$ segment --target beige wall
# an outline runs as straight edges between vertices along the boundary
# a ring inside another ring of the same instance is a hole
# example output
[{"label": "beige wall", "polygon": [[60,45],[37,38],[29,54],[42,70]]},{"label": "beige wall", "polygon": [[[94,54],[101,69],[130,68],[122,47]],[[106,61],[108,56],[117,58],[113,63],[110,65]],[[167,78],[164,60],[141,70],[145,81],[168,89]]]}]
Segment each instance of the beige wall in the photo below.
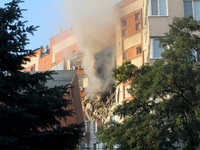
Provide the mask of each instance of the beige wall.
[{"label": "beige wall", "polygon": [[55,61],[55,54],[60,51],[73,44],[76,43],[76,40],[74,36],[70,36],[70,37],[62,41],[57,44],[52,46],[52,63],[56,62]]},{"label": "beige wall", "polygon": [[39,57],[38,55],[31,57],[30,62],[26,62],[28,63],[21,65],[25,68],[27,68],[35,64],[35,71],[38,71],[38,67]]},{"label": "beige wall", "polygon": [[140,9],[143,7],[143,0],[138,0],[134,2],[118,10],[118,17],[120,18],[130,13]]},{"label": "beige wall", "polygon": [[140,32],[127,38],[123,40],[123,50],[126,50],[134,46],[141,44],[141,33]]},{"label": "beige wall", "polygon": [[[143,6],[144,0],[138,0],[134,2],[118,10],[117,9],[116,16],[116,53],[116,62],[117,66],[121,66],[122,64],[122,48],[126,50],[127,49],[137,45],[141,43],[142,41],[141,36],[141,32],[133,35],[123,40],[124,43],[122,43],[121,26],[121,18],[133,12],[142,8],[143,8]],[[123,104],[123,84],[121,84],[116,87],[117,88],[116,93],[116,104]],[[134,64],[138,66],[142,64],[142,56],[138,56],[140,57],[131,60]],[[118,116],[117,121],[120,122],[124,120],[119,118],[121,117],[119,117]]]},{"label": "beige wall", "polygon": [[130,60],[132,64],[134,64],[136,66],[140,67],[142,64],[142,55],[140,56]]}]

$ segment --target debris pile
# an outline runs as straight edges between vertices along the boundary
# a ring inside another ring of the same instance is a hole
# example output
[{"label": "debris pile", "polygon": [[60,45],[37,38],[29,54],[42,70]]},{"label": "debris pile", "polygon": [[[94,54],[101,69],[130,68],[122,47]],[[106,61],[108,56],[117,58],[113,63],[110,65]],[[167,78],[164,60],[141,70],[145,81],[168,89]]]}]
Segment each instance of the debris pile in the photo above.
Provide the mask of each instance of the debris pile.
[{"label": "debris pile", "polygon": [[111,85],[110,90],[106,92],[98,92],[95,96],[91,96],[87,95],[85,98],[84,105],[84,109],[89,118],[89,120],[93,121],[97,119],[102,119],[102,121],[105,121],[106,118],[112,115],[112,109],[115,103],[115,91],[116,89],[114,85]]}]

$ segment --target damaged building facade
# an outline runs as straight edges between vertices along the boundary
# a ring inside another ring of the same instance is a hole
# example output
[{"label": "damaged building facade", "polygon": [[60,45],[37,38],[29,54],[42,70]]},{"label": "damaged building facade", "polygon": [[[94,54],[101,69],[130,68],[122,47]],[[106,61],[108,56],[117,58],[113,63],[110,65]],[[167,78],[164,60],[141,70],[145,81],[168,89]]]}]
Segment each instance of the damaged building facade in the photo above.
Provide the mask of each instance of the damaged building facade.
[{"label": "damaged building facade", "polygon": [[[126,91],[130,87],[129,82],[125,82],[116,87],[115,87],[113,78],[112,77],[112,69],[123,64],[125,61],[129,60],[137,66],[140,66],[147,63],[152,64],[156,59],[161,58],[162,48],[159,48],[159,41],[155,38],[162,36],[169,31],[168,25],[172,23],[172,17],[186,17],[192,15],[198,20],[200,19],[199,11],[200,9],[200,0],[122,0],[113,5],[114,15],[114,23],[102,26],[97,26],[101,33],[96,32],[97,28],[92,27],[98,20],[98,15],[93,15],[87,18],[80,25],[93,29],[92,34],[88,34],[85,30],[85,28],[81,28],[72,27],[64,31],[50,39],[50,45],[36,50],[35,49],[36,57],[31,57],[31,61],[24,65],[26,71],[62,70],[76,70],[79,82],[80,95],[82,103],[83,113],[86,125],[85,130],[86,135],[88,135],[81,145],[80,149],[102,149],[102,143],[97,143],[95,135],[100,124],[109,120],[121,121],[118,117],[112,115],[112,110],[118,105],[124,103],[122,102],[132,100],[131,95]],[[84,31],[83,34],[77,37],[77,31],[81,32]],[[88,26],[87,22],[91,23]]]}]

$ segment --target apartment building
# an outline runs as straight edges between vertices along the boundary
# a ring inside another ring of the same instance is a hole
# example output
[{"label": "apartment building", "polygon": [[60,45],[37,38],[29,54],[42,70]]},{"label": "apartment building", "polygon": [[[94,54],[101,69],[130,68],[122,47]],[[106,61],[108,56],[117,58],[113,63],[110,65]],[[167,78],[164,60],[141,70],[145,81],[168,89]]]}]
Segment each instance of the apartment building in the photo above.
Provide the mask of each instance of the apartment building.
[{"label": "apartment building", "polygon": [[[157,59],[161,58],[161,54],[163,51],[163,49],[159,47],[159,41],[155,38],[163,36],[169,31],[169,24],[171,24],[174,17],[187,17],[191,15],[196,19],[200,20],[200,0],[123,0],[116,4],[116,47],[116,62],[117,66],[121,66],[123,62],[128,60],[137,66],[140,66],[147,63],[151,64]],[[121,102],[132,99],[127,90],[129,87],[129,81],[120,85],[117,90],[119,100],[117,100]]]},{"label": "apartment building", "polygon": [[[159,47],[159,41],[155,38],[162,36],[169,31],[168,25],[171,24],[174,17],[187,17],[191,15],[196,19],[200,21],[200,0],[122,0],[115,4],[115,23],[113,28],[105,27],[105,30],[110,31],[112,34],[110,42],[105,45],[98,44],[94,58],[98,60],[97,56],[105,57],[99,51],[104,51],[108,48],[111,47],[115,49],[115,60],[116,66],[121,66],[127,59],[137,66],[140,66],[147,63],[152,64],[157,59],[161,58],[161,54],[164,50]],[[35,49],[36,57],[31,57],[31,62],[25,64],[25,71],[59,70],[75,70],[76,68],[79,82],[81,99],[84,101],[85,93],[85,89],[89,86],[90,81],[84,71],[83,68],[84,49],[81,49],[77,43],[77,39],[73,32],[73,27],[64,31],[50,39],[50,46],[42,47],[36,50]],[[102,144],[96,143],[94,134],[97,129],[97,122],[92,122],[88,123],[89,121],[86,114],[86,116],[88,132],[91,132],[90,141],[85,141],[86,145],[81,147],[84,148],[96,149],[101,148]],[[128,81],[123,83],[116,88],[116,101],[118,105],[133,98],[131,96],[127,91],[130,82]],[[103,69],[105,64],[110,62],[102,61],[100,66],[96,67],[96,74],[101,78],[101,72],[106,71]],[[110,116],[110,118],[120,121],[116,116]],[[96,20],[94,16],[92,16],[92,21]],[[104,36],[103,32],[101,36]]]},{"label": "apartment building", "polygon": [[[115,7],[116,11],[116,42],[116,62],[117,66],[123,65],[122,64],[126,61],[130,61],[137,66],[141,66],[144,62],[143,41],[143,0],[124,0],[118,3],[117,3]],[[127,81],[118,86],[116,92],[116,99],[119,103],[123,103],[123,101],[131,100],[132,99],[131,95],[127,92],[127,89],[130,88],[129,81]]]}]

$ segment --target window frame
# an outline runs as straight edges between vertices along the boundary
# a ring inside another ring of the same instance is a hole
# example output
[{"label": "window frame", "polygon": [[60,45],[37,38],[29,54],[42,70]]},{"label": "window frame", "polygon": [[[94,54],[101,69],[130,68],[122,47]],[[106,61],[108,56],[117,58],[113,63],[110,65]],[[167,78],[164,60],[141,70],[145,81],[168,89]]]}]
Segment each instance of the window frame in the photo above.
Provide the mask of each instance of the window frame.
[{"label": "window frame", "polygon": [[165,5],[166,11],[164,15],[161,15],[160,6],[160,0],[157,0],[157,7],[158,13],[155,15],[156,14],[153,15],[152,10],[152,0],[149,0],[149,16],[163,16],[168,16],[168,0],[165,0],[166,6]]},{"label": "window frame", "polygon": [[[139,12],[135,14],[135,21],[137,21],[141,19],[141,17],[140,12]],[[138,15],[138,14],[139,14],[140,15]],[[138,17],[139,16],[139,19]]]},{"label": "window frame", "polygon": [[[51,66],[51,70],[63,70],[64,68],[64,63],[62,62],[60,63],[59,63],[56,65],[52,67]],[[60,69],[61,68],[63,69]]]},{"label": "window frame", "polygon": [[[137,55],[142,53],[142,48],[143,47],[139,46],[136,48],[136,51]],[[138,50],[140,47],[140,51]],[[138,54],[138,52],[139,52],[139,53]]]},{"label": "window frame", "polygon": [[159,46],[159,42],[157,48],[159,49],[157,50],[162,50],[162,52],[161,52],[159,57],[156,57],[155,54],[155,47],[153,46],[155,46],[154,42],[160,41],[155,38],[151,38],[151,45],[150,58],[153,59],[159,59],[163,57],[161,55],[164,51],[164,49]]},{"label": "window frame", "polygon": [[127,29],[123,29],[122,32],[122,37],[128,36],[127,35]]},{"label": "window frame", "polygon": [[196,15],[195,10],[195,1],[199,1],[200,3],[200,0],[183,0],[183,5],[184,13],[184,17],[188,17],[189,16],[185,16],[185,2],[192,2],[192,16],[195,18],[193,19],[200,20],[200,15],[199,17],[198,15],[199,19],[196,19],[196,17],[195,13]]},{"label": "window frame", "polygon": [[127,26],[127,19],[122,19],[121,22],[121,27],[123,28]]},{"label": "window frame", "polygon": [[35,67],[33,65],[31,68],[31,71],[35,71]]},{"label": "window frame", "polygon": [[127,51],[123,53],[123,60],[129,59],[128,58],[128,52]]},{"label": "window frame", "polygon": [[125,85],[124,86],[124,99],[128,99],[128,98],[132,97],[130,93],[128,91],[131,87],[131,85],[129,84]]},{"label": "window frame", "polygon": [[[136,31],[142,30],[141,29],[141,22],[139,22],[135,24]],[[137,26],[138,25],[140,26]],[[139,28],[138,29],[138,27],[139,27]]]}]

